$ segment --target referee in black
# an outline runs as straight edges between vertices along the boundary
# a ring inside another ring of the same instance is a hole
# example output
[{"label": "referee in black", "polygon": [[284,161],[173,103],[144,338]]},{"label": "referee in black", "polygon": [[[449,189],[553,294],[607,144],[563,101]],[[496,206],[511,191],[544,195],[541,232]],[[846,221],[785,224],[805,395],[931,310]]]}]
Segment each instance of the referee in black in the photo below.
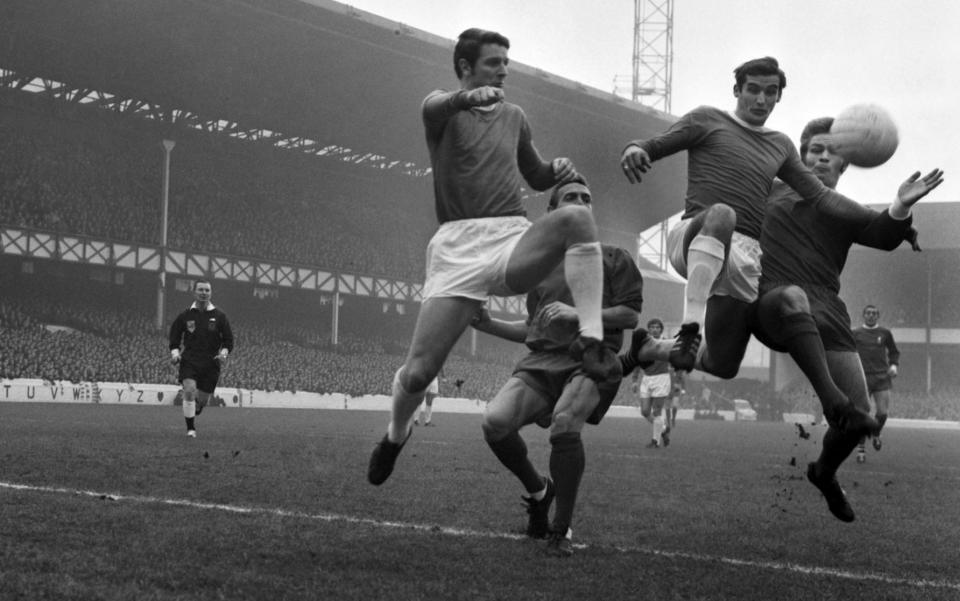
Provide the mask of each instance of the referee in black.
[{"label": "referee in black", "polygon": [[170,329],[169,344],[172,364],[179,365],[178,380],[182,386],[182,406],[187,428],[187,437],[196,437],[195,416],[200,414],[214,392],[218,382],[221,369],[233,348],[234,340],[230,325],[225,313],[211,304],[212,288],[210,281],[201,279],[196,281],[193,288],[195,300],[188,309],[177,316]]}]

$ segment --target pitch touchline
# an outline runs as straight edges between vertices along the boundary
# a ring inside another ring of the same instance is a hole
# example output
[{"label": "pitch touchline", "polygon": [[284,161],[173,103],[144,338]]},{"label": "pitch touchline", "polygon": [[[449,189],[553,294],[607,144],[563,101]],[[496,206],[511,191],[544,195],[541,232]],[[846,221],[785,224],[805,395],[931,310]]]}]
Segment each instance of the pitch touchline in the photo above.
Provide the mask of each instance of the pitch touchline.
[{"label": "pitch touchline", "polygon": [[[0,481],[0,489],[88,496],[106,500],[161,504],[244,514],[261,514],[333,522],[341,522],[385,528],[403,529],[465,537],[519,540],[526,538],[524,535],[382,520],[329,513],[310,513],[263,507],[252,507],[138,495],[125,495],[59,487],[29,485]],[[703,563],[714,562],[740,567],[748,567],[791,572],[920,588],[934,588],[960,591],[960,583],[946,580],[913,579],[892,577],[881,574],[858,572],[780,562],[757,561],[679,551],[668,551],[645,547],[612,546],[621,553],[639,553],[669,558],[687,559]],[[589,549],[590,545],[574,544],[579,549]]]}]

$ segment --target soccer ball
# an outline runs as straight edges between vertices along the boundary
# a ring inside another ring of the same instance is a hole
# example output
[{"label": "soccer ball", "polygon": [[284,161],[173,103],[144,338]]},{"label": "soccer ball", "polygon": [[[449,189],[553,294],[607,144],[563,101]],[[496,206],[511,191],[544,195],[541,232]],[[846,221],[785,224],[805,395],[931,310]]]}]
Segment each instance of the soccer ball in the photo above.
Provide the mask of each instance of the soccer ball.
[{"label": "soccer ball", "polygon": [[898,130],[892,118],[886,110],[876,104],[856,104],[845,109],[836,116],[830,132],[837,152],[852,164],[859,167],[875,167],[884,163],[892,157],[898,146]]}]

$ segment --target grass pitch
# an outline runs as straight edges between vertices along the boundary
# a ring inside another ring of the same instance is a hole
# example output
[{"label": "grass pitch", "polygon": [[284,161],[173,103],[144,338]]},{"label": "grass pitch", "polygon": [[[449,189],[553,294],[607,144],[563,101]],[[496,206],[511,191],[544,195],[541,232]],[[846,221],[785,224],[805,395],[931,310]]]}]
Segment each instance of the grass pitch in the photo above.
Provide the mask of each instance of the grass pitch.
[{"label": "grass pitch", "polygon": [[[839,474],[859,518],[851,525],[833,519],[819,493],[804,478],[805,463],[817,456],[822,429],[805,426],[814,435],[804,440],[794,424],[681,421],[667,449],[644,449],[650,426],[638,419],[610,418],[584,432],[587,462],[573,527],[576,553],[566,560],[543,556],[542,544],[519,536],[525,522],[520,485],[500,466],[481,438],[478,415],[434,413],[435,428],[417,427],[390,480],[378,488],[366,483],[368,454],[386,426],[387,415],[379,412],[208,408],[198,420],[198,439],[186,438],[180,408],[0,403],[0,599],[60,600],[353,599],[558,599],[960,600],[960,448],[957,432],[887,428],[881,453],[869,449],[867,464],[848,462]],[[545,469],[549,452],[546,432],[534,427],[523,430],[534,461]]]}]

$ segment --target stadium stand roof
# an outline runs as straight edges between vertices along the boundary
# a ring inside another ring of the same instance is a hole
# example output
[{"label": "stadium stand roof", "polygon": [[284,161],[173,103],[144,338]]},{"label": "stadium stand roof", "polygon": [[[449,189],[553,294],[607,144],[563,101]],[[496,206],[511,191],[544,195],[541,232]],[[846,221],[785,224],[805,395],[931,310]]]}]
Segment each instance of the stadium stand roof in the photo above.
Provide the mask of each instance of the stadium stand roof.
[{"label": "stadium stand roof", "polygon": [[[115,103],[132,112],[143,111],[192,126],[242,136],[262,136],[325,157],[368,164],[377,168],[400,168],[413,176],[425,176],[429,166],[419,114],[419,103],[429,90],[457,86],[452,66],[452,41],[327,0],[96,0],[5,0],[0,8],[0,74],[6,86],[25,87],[38,78],[62,82],[66,100]],[[686,165],[684,156],[666,160],[638,187],[631,188],[618,168],[618,155],[627,141],[661,131],[673,117],[528,66],[512,62],[507,97],[524,107],[531,121],[537,144],[544,156],[570,156],[590,181],[598,202],[595,209],[606,241],[633,249],[636,233],[680,210]],[[543,203],[531,203],[531,214],[535,216]]]},{"label": "stadium stand roof", "polygon": [[960,202],[929,202],[922,200],[913,208],[914,226],[919,232],[919,243],[922,249],[955,249],[960,248]]}]

